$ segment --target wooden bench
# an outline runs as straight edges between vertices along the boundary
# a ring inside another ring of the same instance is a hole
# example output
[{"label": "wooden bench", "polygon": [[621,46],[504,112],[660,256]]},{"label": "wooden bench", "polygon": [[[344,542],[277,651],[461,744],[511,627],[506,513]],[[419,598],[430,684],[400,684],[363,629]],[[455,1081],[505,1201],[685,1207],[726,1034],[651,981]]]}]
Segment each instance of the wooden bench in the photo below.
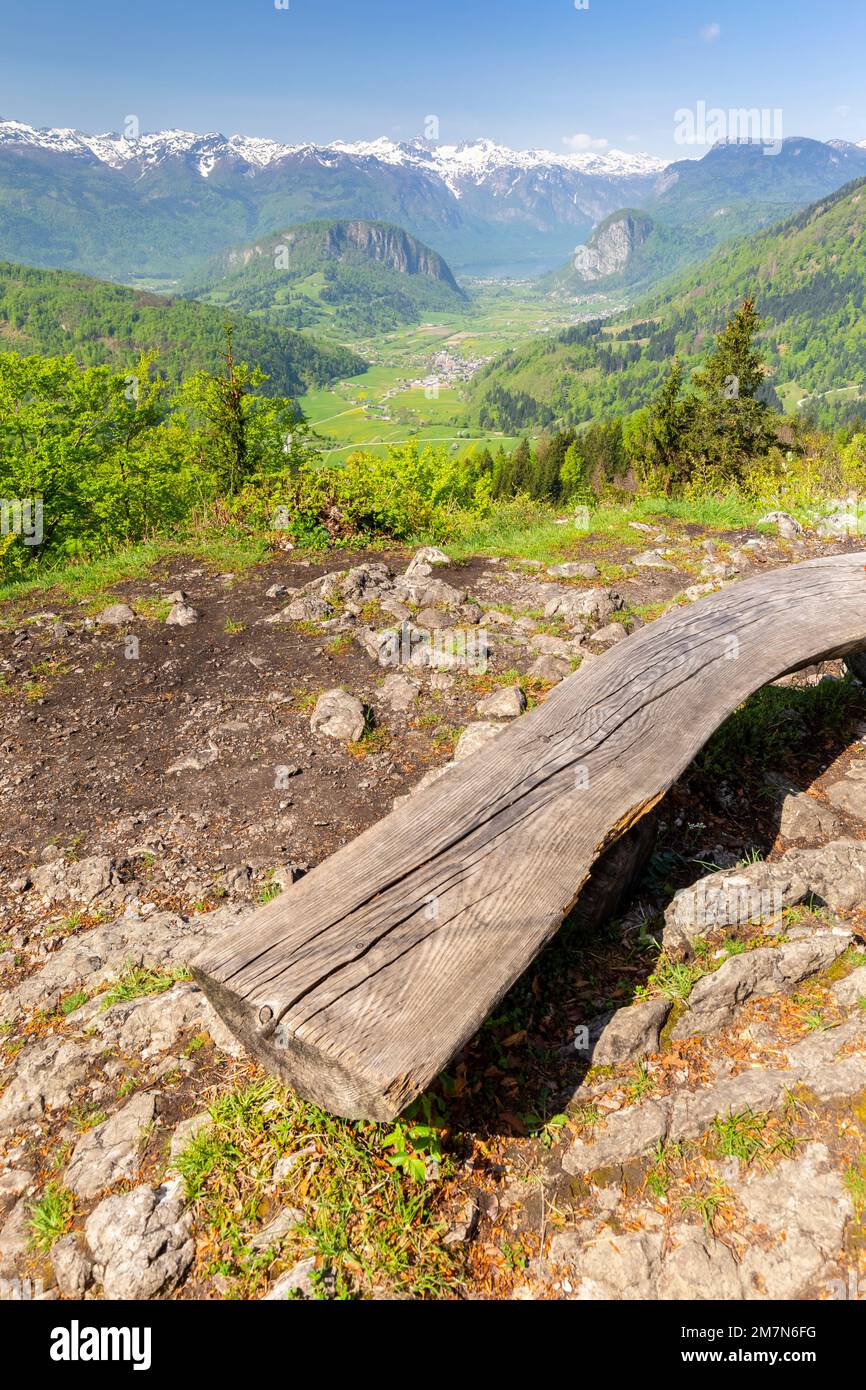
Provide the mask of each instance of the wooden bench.
[{"label": "wooden bench", "polygon": [[567,916],[600,855],[654,806],[726,717],[763,684],[812,662],[843,656],[866,643],[866,554],[848,554],[804,562],[728,586],[645,627],[557,686],[544,703],[328,859],[272,902],[210,945],[192,972],[222,1017],[254,1056],[312,1101],[345,1117],[391,1120],[426,1087],[474,1032]]}]

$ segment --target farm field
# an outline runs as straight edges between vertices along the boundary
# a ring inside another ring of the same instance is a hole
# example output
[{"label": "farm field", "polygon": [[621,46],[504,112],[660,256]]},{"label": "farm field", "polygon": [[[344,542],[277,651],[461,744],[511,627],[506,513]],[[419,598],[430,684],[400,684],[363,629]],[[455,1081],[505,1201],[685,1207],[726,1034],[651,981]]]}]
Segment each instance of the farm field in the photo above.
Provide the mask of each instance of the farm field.
[{"label": "farm field", "polygon": [[623,304],[611,295],[587,295],[569,299],[541,295],[530,281],[476,281],[465,284],[473,301],[465,313],[442,313],[425,322],[372,338],[344,343],[371,364],[366,371],[300,397],[301,408],[331,453],[348,452],[357,447],[383,452],[388,445],[411,439],[448,442],[455,453],[483,446],[512,448],[518,436],[473,428],[465,422],[466,387],[472,376],[494,357],[528,338],[562,329],[591,318],[606,317],[621,308]]}]

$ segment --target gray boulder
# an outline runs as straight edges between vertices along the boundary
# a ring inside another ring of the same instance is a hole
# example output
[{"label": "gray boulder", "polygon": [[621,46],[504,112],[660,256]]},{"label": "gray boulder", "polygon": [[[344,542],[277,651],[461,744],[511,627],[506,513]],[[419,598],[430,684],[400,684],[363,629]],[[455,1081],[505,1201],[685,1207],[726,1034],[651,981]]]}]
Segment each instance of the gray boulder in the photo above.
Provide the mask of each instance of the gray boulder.
[{"label": "gray boulder", "polygon": [[320,622],[330,617],[333,611],[331,605],[323,599],[314,595],[307,595],[294,599],[281,613],[276,615],[277,620]]},{"label": "gray boulder", "polygon": [[606,622],[613,614],[624,606],[624,600],[616,591],[599,587],[583,591],[565,590],[545,604],[544,612],[545,618],[560,617],[574,623],[581,621],[589,621],[599,624]]},{"label": "gray boulder", "polygon": [[651,549],[637,555],[630,557],[630,563],[640,568],[647,568],[667,570],[673,570],[677,567],[666,560],[659,549]]},{"label": "gray boulder", "polygon": [[316,1259],[311,1256],[299,1261],[286,1273],[281,1276],[264,1297],[264,1301],[283,1301],[292,1293],[308,1300],[315,1297],[315,1285],[312,1279],[316,1269]]},{"label": "gray boulder", "polygon": [[584,1055],[592,1066],[607,1066],[650,1055],[659,1050],[661,1033],[671,1008],[671,1002],[664,998],[654,998],[621,1008],[607,1014],[590,1026],[588,1047]]},{"label": "gray boulder", "polygon": [[818,799],[804,793],[786,795],[782,803],[780,818],[780,832],[785,839],[812,841],[825,838],[838,832],[841,824],[839,818],[831,808]]},{"label": "gray boulder", "polygon": [[679,954],[690,954],[692,940],[715,930],[755,922],[768,923],[785,908],[803,901],[810,893],[810,882],[799,856],[786,856],[774,863],[758,862],[733,870],[724,870],[706,875],[693,885],[677,892],[665,912],[663,943],[666,950]]},{"label": "gray boulder", "polygon": [[136,614],[130,606],[124,603],[118,603],[109,606],[99,612],[95,618],[95,622],[102,626],[123,626],[136,620]]},{"label": "gray boulder", "polygon": [[526,699],[519,685],[496,690],[481,699],[476,706],[476,711],[484,719],[512,719],[522,714],[526,707]]},{"label": "gray boulder", "polygon": [[363,734],[366,726],[366,720],[364,706],[358,698],[341,689],[337,688],[324,692],[318,699],[311,718],[310,726],[312,733],[346,742],[357,742]]},{"label": "gray boulder", "polygon": [[393,673],[386,677],[380,689],[380,694],[383,701],[393,712],[404,712],[411,708],[417,698],[420,688],[419,681],[403,674]]},{"label": "gray boulder", "polygon": [[193,625],[199,621],[200,613],[186,602],[178,601],[173,604],[165,620],[167,625],[185,627]]},{"label": "gray boulder", "polygon": [[435,566],[451,564],[450,559],[444,551],[434,546],[424,546],[417,551],[410,562],[405,572],[405,577],[413,578],[430,576]]},{"label": "gray boulder", "polygon": [[573,669],[571,660],[563,656],[542,654],[528,667],[526,675],[555,685],[572,674]]},{"label": "gray boulder", "polygon": [[547,572],[551,577],[590,579],[597,578],[599,574],[597,566],[591,562],[584,563],[572,562],[567,562],[547,567]]},{"label": "gray boulder", "polygon": [[676,1025],[672,1037],[678,1039],[715,1032],[731,1023],[739,1006],[753,997],[774,994],[827,967],[847,948],[850,937],[828,933],[777,947],[758,948],[730,958],[715,971],[699,980],[690,993],[687,1011]]},{"label": "gray boulder", "polygon": [[501,732],[503,726],[485,721],[478,721],[468,725],[462,732],[456,745],[453,758],[454,763],[459,762],[475,753]]},{"label": "gray boulder", "polygon": [[18,1055],[14,1074],[0,1097],[0,1134],[10,1132],[22,1125],[69,1104],[71,1094],[87,1077],[95,1054],[100,1048],[96,1039],[59,1041],[55,1035],[44,1039],[26,1046]]},{"label": "gray boulder", "polygon": [[166,1190],[140,1186],[125,1194],[110,1196],[101,1202],[89,1216],[85,1225],[85,1237],[93,1259],[93,1275],[96,1282],[102,1284],[104,1298],[124,1300],[145,1299],[168,1294],[177,1286],[193,1261],[195,1248],[182,1202],[169,1196]]},{"label": "gray boulder", "polygon": [[72,1299],[82,1298],[92,1282],[92,1274],[93,1262],[89,1252],[78,1234],[69,1234],[57,1241],[51,1251],[51,1261],[58,1287],[64,1297]]},{"label": "gray boulder", "polygon": [[837,1003],[844,1007],[851,1007],[858,1006],[860,1000],[866,999],[866,966],[861,966],[835,983],[830,990]]},{"label": "gray boulder", "polygon": [[776,525],[779,535],[785,539],[794,539],[803,533],[803,527],[791,514],[777,509],[762,516],[758,521],[758,525]]},{"label": "gray boulder", "polygon": [[843,778],[829,786],[826,790],[827,799],[831,806],[861,821],[866,821],[866,762],[852,764]]}]

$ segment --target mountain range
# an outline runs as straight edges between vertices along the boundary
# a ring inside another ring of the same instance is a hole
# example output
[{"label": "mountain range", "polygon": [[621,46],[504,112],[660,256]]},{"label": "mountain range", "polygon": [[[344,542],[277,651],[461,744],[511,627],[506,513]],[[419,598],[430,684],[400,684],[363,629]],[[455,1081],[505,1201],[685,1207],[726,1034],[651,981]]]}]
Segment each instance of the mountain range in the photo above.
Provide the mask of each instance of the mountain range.
[{"label": "mountain range", "polygon": [[573,292],[646,287],[681,266],[700,261],[720,243],[766,228],[866,173],[866,144],[793,138],[783,141],[777,155],[766,156],[760,143],[732,143],[715,145],[701,160],[675,162],[662,171],[641,209],[623,208],[612,213],[596,226],[585,246],[577,249],[569,263],[550,276],[551,287]]},{"label": "mountain range", "polygon": [[[177,284],[227,248],[248,243],[300,221],[349,218],[395,223],[434,248],[462,273],[501,272],[517,266],[525,274],[553,269],[611,213],[636,207],[677,232],[683,259],[695,259],[723,239],[768,224],[866,172],[866,147],[848,142],[787,139],[776,157],[766,157],[761,146],[737,142],[714,146],[704,157],[667,163],[642,153],[515,151],[489,140],[447,145],[424,140],[285,145],[265,138],[167,131],[133,137],[111,134],[91,136],[67,129],[40,130],[12,120],[0,121],[0,257],[35,265],[73,268],[129,282]],[[651,256],[637,277],[655,269]]]},{"label": "mountain range", "polygon": [[183,278],[216,253],[299,221],[325,217],[347,217],[394,222],[435,247],[458,267],[487,269],[513,259],[552,267],[611,209],[642,198],[665,164],[641,154],[516,152],[486,140],[469,144],[439,145],[424,141],[282,145],[265,139],[169,131],[131,139],[115,135],[89,136],[70,130],[39,130],[11,120],[0,124],[0,256],[33,264],[73,267],[127,281]]}]

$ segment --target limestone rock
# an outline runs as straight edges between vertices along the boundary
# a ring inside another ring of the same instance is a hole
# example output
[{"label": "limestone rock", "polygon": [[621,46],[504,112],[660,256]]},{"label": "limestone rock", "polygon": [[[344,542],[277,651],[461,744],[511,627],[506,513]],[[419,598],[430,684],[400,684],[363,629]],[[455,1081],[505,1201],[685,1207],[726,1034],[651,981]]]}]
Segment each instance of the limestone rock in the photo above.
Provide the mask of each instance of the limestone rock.
[{"label": "limestone rock", "polygon": [[363,734],[366,726],[365,708],[359,699],[341,689],[337,688],[324,692],[318,699],[311,718],[310,726],[312,733],[347,742],[357,742]]},{"label": "limestone rock", "polygon": [[763,515],[758,521],[758,525],[776,525],[779,535],[785,539],[793,539],[802,534],[804,528],[792,515],[783,511],[776,510]]},{"label": "limestone rock", "polygon": [[595,643],[607,647],[615,644],[626,638],[628,634],[622,623],[614,622],[599,629],[593,633],[591,639]]},{"label": "limestone rock", "polygon": [[118,603],[109,606],[99,612],[95,618],[95,622],[102,626],[111,626],[118,627],[123,626],[136,620],[136,614],[130,606],[124,603]]},{"label": "limestone rock", "polygon": [[313,1278],[316,1268],[316,1259],[312,1256],[301,1260],[289,1271],[280,1277],[264,1297],[265,1301],[281,1301],[287,1299],[290,1293],[299,1295],[304,1298],[311,1299],[315,1296],[315,1287]]},{"label": "limestone rock", "polygon": [[0,1097],[0,1133],[11,1132],[24,1123],[67,1105],[74,1090],[87,1076],[93,1057],[100,1048],[97,1040],[76,1041],[71,1039],[58,1042],[56,1037],[50,1036],[24,1048],[18,1056],[14,1074]]},{"label": "limestone rock", "polygon": [[170,1293],[177,1285],[193,1261],[195,1250],[188,1217],[184,1213],[182,1202],[168,1196],[166,1190],[140,1186],[125,1194],[109,1196],[96,1207],[85,1223],[85,1237],[93,1258],[93,1273],[106,1299],[146,1299]]},{"label": "limestone rock", "polygon": [[496,736],[502,730],[500,725],[485,721],[477,721],[467,726],[462,732],[456,744],[453,761],[457,763],[470,756]]},{"label": "limestone rock", "polygon": [[568,590],[551,599],[544,608],[545,618],[562,617],[571,622],[587,620],[600,624],[606,622],[613,614],[625,605],[621,596],[613,590],[598,587],[583,591]]},{"label": "limestone rock", "polygon": [[105,1187],[122,1178],[129,1178],[134,1174],[141,1143],[154,1119],[156,1108],[153,1094],[140,1093],[133,1096],[122,1109],[98,1126],[83,1135],[76,1145],[66,1171],[65,1183],[76,1195],[85,1200],[94,1196]]},{"label": "limestone rock", "polygon": [[529,666],[526,675],[555,685],[572,674],[572,664],[570,660],[564,657],[555,655],[541,655]]},{"label": "limestone rock", "polygon": [[57,1241],[51,1251],[51,1262],[60,1292],[66,1298],[81,1299],[92,1282],[92,1259],[89,1252],[78,1235],[70,1233]]},{"label": "limestone rock", "polygon": [[658,1051],[660,1043],[660,1034],[671,1008],[671,1002],[664,998],[655,998],[627,1006],[607,1014],[594,1027],[590,1026],[590,1040],[586,1056],[592,1066],[616,1065],[634,1058],[644,1057]]},{"label": "limestone rock", "polygon": [[434,567],[440,565],[447,565],[451,563],[450,559],[444,551],[434,546],[424,546],[417,551],[410,562],[405,572],[405,576],[412,578],[429,576],[432,572]]},{"label": "limestone rock", "polygon": [[165,620],[167,625],[185,627],[193,625],[199,621],[200,615],[198,611],[190,605],[184,602],[174,602]]},{"label": "limestone rock", "polygon": [[732,871],[724,870],[706,875],[694,885],[677,892],[665,912],[664,945],[666,950],[688,953],[693,940],[711,931],[753,921],[769,921],[786,907],[799,903],[809,895],[811,885],[800,857],[787,855],[775,863],[758,862]]},{"label": "limestone rock", "polygon": [[860,1000],[866,999],[866,966],[860,966],[845,977],[835,982],[831,989],[834,999],[842,1006],[853,1007],[858,1005]]},{"label": "limestone rock", "polygon": [[597,566],[591,562],[584,563],[569,562],[548,566],[547,572],[551,577],[590,579],[597,578],[599,574]]},{"label": "limestone rock", "polygon": [[834,807],[860,821],[866,821],[866,762],[852,764],[844,777],[826,789],[827,800]]},{"label": "limestone rock", "polygon": [[677,567],[665,559],[661,551],[653,548],[637,555],[630,557],[630,563],[640,568],[647,568],[667,570],[673,570]]},{"label": "limestone rock", "polygon": [[829,933],[777,947],[758,948],[730,958],[715,971],[698,980],[690,993],[687,1011],[676,1025],[672,1035],[675,1040],[711,1033],[727,1026],[733,1021],[737,1008],[752,997],[771,995],[829,966],[847,948],[847,937]]},{"label": "limestone rock", "polygon": [[519,685],[496,690],[481,699],[476,706],[476,711],[484,719],[511,719],[517,717],[523,713],[526,707],[526,699]]},{"label": "limestone rock", "polygon": [[402,674],[394,673],[386,677],[379,691],[383,700],[393,712],[404,712],[411,708],[417,698],[420,688],[420,681]]},{"label": "limestone rock", "polygon": [[841,822],[832,809],[817,799],[803,793],[787,795],[782,802],[780,821],[780,832],[786,839],[811,841],[825,838],[838,832]]}]

